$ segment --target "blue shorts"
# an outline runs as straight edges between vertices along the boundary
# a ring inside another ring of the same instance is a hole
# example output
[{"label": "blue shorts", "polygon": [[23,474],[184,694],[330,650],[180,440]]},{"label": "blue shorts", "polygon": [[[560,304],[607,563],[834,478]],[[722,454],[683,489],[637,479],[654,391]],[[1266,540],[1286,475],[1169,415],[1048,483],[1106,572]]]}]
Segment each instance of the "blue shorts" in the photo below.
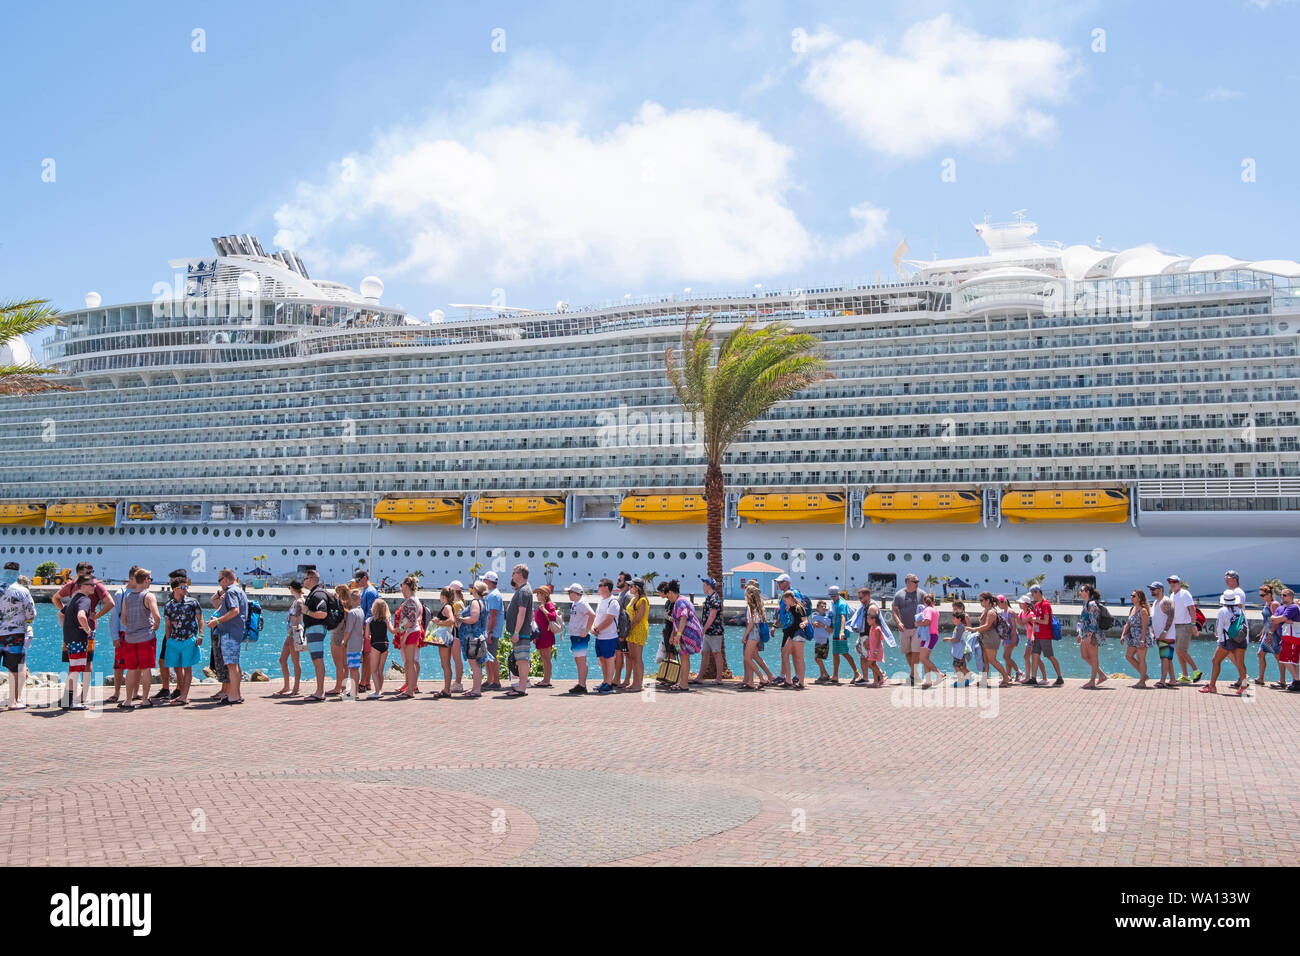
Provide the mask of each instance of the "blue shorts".
[{"label": "blue shorts", "polygon": [[220,638],[220,644],[222,660],[226,666],[239,666],[242,641],[223,635]]},{"label": "blue shorts", "polygon": [[355,652],[347,652],[346,657],[346,664],[349,669],[360,669],[362,662],[362,651]]},{"label": "blue shorts", "polygon": [[571,649],[574,657],[587,657],[590,642],[590,638],[586,637],[580,638],[571,638]]},{"label": "blue shorts", "polygon": [[322,660],[324,656],[324,644],[326,636],[326,632],[319,630],[309,630],[305,633],[306,645],[312,660]]},{"label": "blue shorts", "polygon": [[199,662],[200,656],[196,638],[180,639],[174,638],[167,638],[164,654],[164,666],[170,668],[191,668]]},{"label": "blue shorts", "polygon": [[617,637],[613,638],[607,639],[596,638],[596,649],[598,658],[603,659],[609,659],[614,657],[617,649],[618,641]]},{"label": "blue shorts", "polygon": [[515,641],[512,651],[513,656],[516,661],[527,661],[531,659],[532,643],[531,638],[522,638]]},{"label": "blue shorts", "polygon": [[1174,660],[1174,646],[1172,642],[1160,641],[1158,643],[1159,658],[1163,660]]}]

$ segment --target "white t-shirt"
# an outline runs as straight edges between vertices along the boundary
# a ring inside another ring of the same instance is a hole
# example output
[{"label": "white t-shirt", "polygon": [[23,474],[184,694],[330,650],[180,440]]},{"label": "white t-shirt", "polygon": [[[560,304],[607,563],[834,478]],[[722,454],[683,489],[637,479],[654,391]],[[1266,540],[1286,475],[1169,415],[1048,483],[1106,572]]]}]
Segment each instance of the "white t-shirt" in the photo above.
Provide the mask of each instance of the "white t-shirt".
[{"label": "white t-shirt", "polygon": [[579,598],[570,608],[569,626],[571,635],[581,640],[586,637],[593,614],[591,606],[586,602],[585,598]]},{"label": "white t-shirt", "polygon": [[1236,595],[1237,599],[1236,607],[1241,608],[1244,610],[1246,601],[1246,596],[1244,590],[1239,587],[1231,589],[1231,592]]},{"label": "white t-shirt", "polygon": [[620,605],[617,597],[612,595],[600,600],[596,609],[597,620],[603,615],[609,615],[609,621],[602,629],[595,631],[595,637],[599,640],[617,639],[617,623],[620,609]]},{"label": "white t-shirt", "polygon": [[1193,624],[1192,608],[1195,602],[1194,598],[1185,587],[1176,592],[1172,592],[1168,595],[1174,606],[1174,624]]},{"label": "white t-shirt", "polygon": [[1167,628],[1161,628],[1165,623],[1168,612],[1163,606],[1166,599],[1172,601],[1172,596],[1167,596],[1166,598],[1154,603],[1150,610],[1150,618],[1152,631],[1155,639],[1170,642],[1175,641],[1175,624],[1177,617],[1177,608],[1175,604]]}]

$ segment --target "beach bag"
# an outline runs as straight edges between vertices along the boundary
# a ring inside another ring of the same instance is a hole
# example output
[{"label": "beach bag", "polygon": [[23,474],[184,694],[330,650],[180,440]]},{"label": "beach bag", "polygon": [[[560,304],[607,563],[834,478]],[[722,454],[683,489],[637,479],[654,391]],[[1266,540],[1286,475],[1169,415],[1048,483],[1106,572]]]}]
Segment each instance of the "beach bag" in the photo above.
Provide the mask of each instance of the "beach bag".
[{"label": "beach bag", "polygon": [[1097,606],[1097,618],[1096,616],[1097,629],[1102,632],[1109,631],[1114,625],[1114,618],[1110,611],[1102,600],[1099,597],[1095,602]]},{"label": "beach bag", "polygon": [[1238,646],[1244,646],[1245,641],[1241,639],[1241,633],[1245,620],[1245,614],[1238,607],[1234,612],[1228,626],[1225,630],[1225,634],[1230,642]]},{"label": "beach bag", "polygon": [[255,642],[259,639],[263,621],[263,614],[260,602],[255,599],[247,599],[248,613],[245,625],[245,641]]},{"label": "beach bag", "polygon": [[1052,616],[1051,620],[1052,636],[1052,640],[1062,640],[1062,628],[1060,620],[1056,616]]},{"label": "beach bag", "polygon": [[1009,619],[1000,612],[996,614],[996,630],[1000,640],[1005,641],[1010,640],[1014,633],[1014,627]]},{"label": "beach bag", "polygon": [[665,652],[665,657],[659,664],[656,676],[656,681],[665,684],[678,684],[680,677],[680,661],[676,652],[670,649]]},{"label": "beach bag", "polygon": [[1206,618],[1203,612],[1198,606],[1194,606],[1194,620],[1198,631],[1202,630],[1206,623]]},{"label": "beach bag", "polygon": [[[562,614],[557,607],[554,618],[548,621],[548,628],[551,634],[557,636],[561,635],[564,630],[564,619]],[[623,612],[620,617],[620,621],[626,616],[626,612]]]}]

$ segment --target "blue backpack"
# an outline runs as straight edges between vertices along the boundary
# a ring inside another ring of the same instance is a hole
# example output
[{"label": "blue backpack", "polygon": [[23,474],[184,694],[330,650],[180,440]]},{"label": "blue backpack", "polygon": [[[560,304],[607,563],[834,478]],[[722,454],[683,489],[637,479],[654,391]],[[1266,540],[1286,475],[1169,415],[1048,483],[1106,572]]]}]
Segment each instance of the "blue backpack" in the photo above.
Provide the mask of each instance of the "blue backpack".
[{"label": "blue backpack", "polygon": [[255,599],[247,599],[248,613],[246,620],[244,641],[256,642],[259,638],[263,622],[263,614],[260,602]]},{"label": "blue backpack", "polygon": [[1052,635],[1052,640],[1062,640],[1062,627],[1060,621],[1054,614],[1051,619]]}]

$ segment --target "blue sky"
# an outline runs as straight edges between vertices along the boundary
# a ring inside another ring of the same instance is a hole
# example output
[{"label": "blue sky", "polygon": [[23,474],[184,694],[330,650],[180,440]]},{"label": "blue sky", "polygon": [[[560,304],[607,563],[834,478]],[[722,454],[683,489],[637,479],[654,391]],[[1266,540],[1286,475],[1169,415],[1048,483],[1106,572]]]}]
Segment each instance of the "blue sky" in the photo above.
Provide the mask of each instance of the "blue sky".
[{"label": "blue sky", "polygon": [[[890,275],[892,250],[905,237],[915,258],[980,253],[971,222],[1026,208],[1045,238],[1119,248],[1150,242],[1177,254],[1224,252],[1247,258],[1298,258],[1297,2],[1253,0],[1189,3],[782,3],[649,5],[373,3],[135,3],[57,7],[8,4],[0,15],[7,147],[0,153],[0,297],[43,296],[70,310],[93,288],[108,302],[150,300],[153,283],[172,279],[167,259],[209,253],[209,237],[239,231],[294,244],[313,275],[357,285],[370,272],[386,281],[384,300],[422,316],[451,302],[488,302],[498,288],[508,305],[543,308],[643,294],[805,286]],[[1242,182],[1244,160],[1254,160],[1254,182]]]}]

